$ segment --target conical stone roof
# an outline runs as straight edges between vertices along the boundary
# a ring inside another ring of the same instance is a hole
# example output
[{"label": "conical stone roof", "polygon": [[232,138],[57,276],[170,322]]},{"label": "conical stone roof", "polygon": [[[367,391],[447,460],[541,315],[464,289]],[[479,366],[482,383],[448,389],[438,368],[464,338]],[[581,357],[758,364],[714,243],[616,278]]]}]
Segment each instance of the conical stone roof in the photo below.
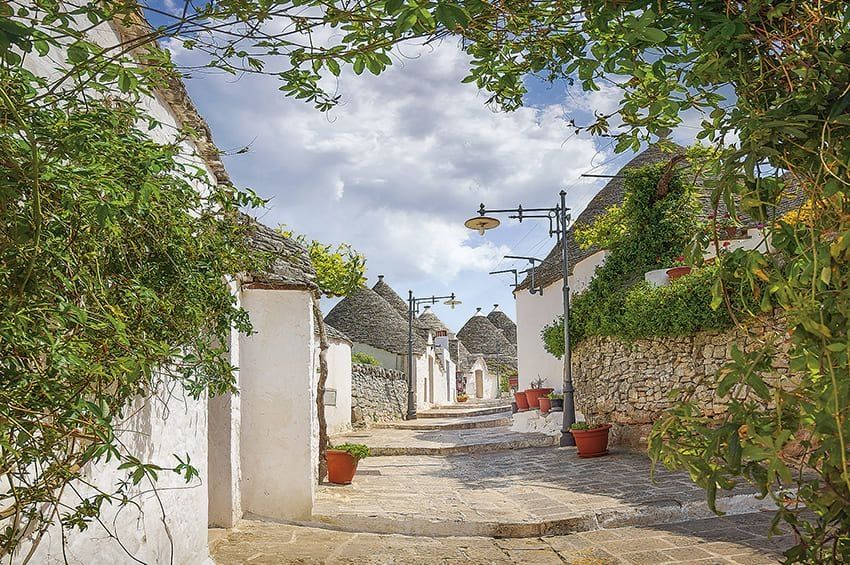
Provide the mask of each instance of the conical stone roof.
[{"label": "conical stone roof", "polygon": [[432,310],[429,306],[425,306],[423,313],[418,318],[419,322],[428,327],[434,333],[441,331],[449,332],[448,328]]},{"label": "conical stone roof", "polygon": [[456,335],[471,354],[494,355],[516,356],[516,349],[499,329],[485,316],[481,313],[479,308],[476,314],[472,316]]},{"label": "conical stone roof", "polygon": [[[339,302],[326,316],[325,321],[348,336],[352,341],[365,344],[397,354],[406,355],[408,346],[408,324],[386,300],[372,290],[364,287],[356,291]],[[414,353],[422,353],[426,347],[425,341],[414,332]]]},{"label": "conical stone roof", "polygon": [[[408,317],[408,304],[389,284],[384,281],[384,275],[378,275],[378,280],[372,288],[372,290],[384,299],[399,315],[407,325]],[[427,332],[430,328],[425,324],[420,322],[418,318],[414,317],[413,324],[414,329],[423,339],[427,339]]]},{"label": "conical stone roof", "polygon": [[494,304],[494,309],[486,317],[503,333],[510,343],[516,347],[517,341],[517,327],[513,320],[499,308],[499,304]]}]

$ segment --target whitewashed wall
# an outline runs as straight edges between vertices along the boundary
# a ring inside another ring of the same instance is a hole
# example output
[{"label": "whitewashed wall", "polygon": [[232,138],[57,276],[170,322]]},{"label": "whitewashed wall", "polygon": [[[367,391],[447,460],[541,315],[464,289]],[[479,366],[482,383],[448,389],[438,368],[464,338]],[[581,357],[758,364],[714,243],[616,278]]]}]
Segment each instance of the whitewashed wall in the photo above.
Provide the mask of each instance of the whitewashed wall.
[{"label": "whitewashed wall", "polygon": [[[343,340],[328,338],[329,348],[326,354],[328,366],[328,378],[326,384],[326,389],[336,389],[336,406],[325,406],[325,415],[328,433],[333,434],[351,429],[352,387],[351,344]],[[316,360],[317,369],[318,371],[318,360]]]},{"label": "whitewashed wall", "polygon": [[382,367],[392,370],[407,371],[406,359],[406,355],[400,355],[362,343],[355,342],[352,347],[352,353],[365,353],[374,357],[378,360]]},{"label": "whitewashed wall", "polygon": [[[532,295],[527,289],[516,293],[518,370],[520,391],[529,388],[532,381],[542,378],[546,386],[552,387],[559,391],[562,389],[563,375],[563,362],[552,355],[545,350],[541,336],[542,329],[557,317],[563,315],[562,279],[544,288],[543,295],[537,294]],[[571,294],[576,294],[586,289],[594,275],[597,267],[603,263],[608,252],[600,251],[586,258],[574,266],[573,273],[569,278]]]},{"label": "whitewashed wall", "polygon": [[[195,479],[187,484],[181,477],[169,472],[162,472],[156,486],[165,511],[164,515],[149,482],[144,481],[130,492],[139,508],[129,505],[122,507],[104,505],[101,514],[102,521],[122,544],[111,538],[101,525],[94,523],[86,530],[68,532],[64,553],[72,565],[108,565],[134,562],[133,558],[146,563],[170,563],[190,565],[209,563],[207,543],[207,488],[204,480]],[[178,388],[170,393],[164,390],[157,397],[136,403],[128,412],[133,414],[120,428],[127,429],[120,437],[132,453],[144,461],[166,466],[176,465],[173,453],[185,457],[187,453],[203,478],[207,476],[206,415],[206,399],[191,400]],[[31,563],[52,565],[64,563],[61,532],[54,525],[40,544]],[[127,478],[127,470],[119,471],[113,462],[88,467],[83,474],[85,478],[107,493],[113,491],[117,482]],[[80,500],[67,490],[63,499],[70,505]],[[93,494],[92,489],[76,483],[84,496]],[[22,558],[26,550],[17,556]]]},{"label": "whitewashed wall", "polygon": [[241,431],[242,507],[246,515],[283,520],[305,520],[311,518],[317,476],[318,440],[318,423],[316,409],[314,330],[311,293],[305,291],[245,289],[242,295],[242,305],[249,312],[255,334],[240,337]]}]

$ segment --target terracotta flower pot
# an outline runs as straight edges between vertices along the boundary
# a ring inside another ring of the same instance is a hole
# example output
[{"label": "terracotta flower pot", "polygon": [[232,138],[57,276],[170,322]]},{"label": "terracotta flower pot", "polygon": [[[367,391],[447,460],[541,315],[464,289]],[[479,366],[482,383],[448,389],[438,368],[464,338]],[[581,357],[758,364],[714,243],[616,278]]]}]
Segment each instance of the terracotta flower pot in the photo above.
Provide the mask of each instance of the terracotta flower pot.
[{"label": "terracotta flower pot", "polygon": [[515,392],[515,400],[517,407],[517,411],[522,412],[529,410],[529,406],[525,392]]},{"label": "terracotta flower pot", "polygon": [[512,376],[508,378],[509,382],[509,387],[514,390],[518,390],[519,380],[518,376]]},{"label": "terracotta flower pot", "polygon": [[541,414],[548,414],[551,409],[551,400],[547,397],[541,396],[538,401]]},{"label": "terracotta flower pot", "polygon": [[326,456],[328,477],[328,481],[335,484],[341,484],[346,485],[351,483],[357,468],[358,460],[347,452],[331,449],[326,451]]},{"label": "terracotta flower pot", "polygon": [[670,281],[676,280],[690,273],[692,268],[689,266],[679,266],[667,270],[666,273]]},{"label": "terracotta flower pot", "polygon": [[605,425],[598,428],[587,430],[571,430],[577,446],[579,458],[589,458],[603,456],[608,454],[608,436],[611,425]]},{"label": "terracotta flower pot", "polygon": [[541,396],[546,396],[555,390],[552,388],[538,388],[536,389],[527,389],[525,392],[528,403],[530,409],[539,409],[539,400]]}]

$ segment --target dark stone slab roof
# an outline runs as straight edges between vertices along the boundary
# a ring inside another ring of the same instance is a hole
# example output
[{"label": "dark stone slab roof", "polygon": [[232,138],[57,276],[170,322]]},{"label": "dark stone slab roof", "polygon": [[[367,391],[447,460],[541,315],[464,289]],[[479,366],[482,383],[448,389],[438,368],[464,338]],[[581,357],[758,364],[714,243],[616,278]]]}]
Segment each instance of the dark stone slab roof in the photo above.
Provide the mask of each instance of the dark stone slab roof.
[{"label": "dark stone slab roof", "polygon": [[[384,275],[378,275],[378,281],[371,289],[386,300],[405,322],[407,324],[409,315],[408,308],[408,304],[389,284],[384,281]],[[421,322],[415,316],[413,322],[414,329],[419,336],[427,341],[427,334],[430,328],[425,324]]]},{"label": "dark stone slab roof", "polygon": [[418,318],[419,322],[435,333],[441,331],[450,332],[448,328],[432,310],[429,306],[426,306],[423,312]]},{"label": "dark stone slab roof", "polygon": [[351,339],[346,334],[335,328],[329,324],[325,323],[326,333],[328,338],[335,339],[346,342],[353,343]]},{"label": "dark stone slab roof", "polygon": [[[623,178],[613,178],[594,197],[570,227],[567,238],[570,264],[570,275],[576,264],[599,251],[599,247],[593,246],[583,250],[574,239],[574,228],[591,224],[611,207],[622,203],[625,191]],[[684,152],[684,147],[668,142],[664,149],[657,145],[651,145],[636,156],[617,172],[617,176],[625,169],[641,167],[670,160],[674,155]],[[536,268],[534,284],[545,287],[562,279],[561,255],[562,251],[561,244],[557,243],[548,254],[542,264]],[[792,188],[787,192],[785,197],[771,213],[771,218],[777,218],[790,211],[798,208],[805,200],[805,195],[792,183]],[[699,197],[703,207],[702,218],[707,219],[714,211],[710,193],[702,192]],[[514,292],[529,288],[532,280],[528,274],[525,279],[515,288]],[[744,215],[739,216],[743,225],[752,227],[757,225],[756,221]],[[721,201],[716,212],[720,215],[728,213],[726,206]],[[697,183],[702,184],[698,178]]]},{"label": "dark stone slab roof", "polygon": [[485,316],[479,310],[477,313],[468,320],[458,333],[457,337],[469,351],[473,355],[479,354],[506,355],[516,357],[516,348],[511,344],[500,330]]},{"label": "dark stone slab roof", "polygon": [[513,320],[495,304],[493,310],[486,316],[505,336],[512,345],[516,346],[517,342],[517,327]]},{"label": "dark stone slab roof", "polygon": [[249,225],[249,243],[253,249],[273,254],[273,261],[268,271],[260,273],[251,273],[252,286],[267,286],[271,288],[301,288],[311,290],[319,289],[315,283],[316,273],[306,249],[293,240],[280,234],[247,215],[243,215],[241,220]]},{"label": "dark stone slab roof", "polygon": [[[341,300],[327,315],[325,319],[326,323],[343,332],[354,342],[366,344],[395,354],[406,355],[408,343],[408,325],[390,304],[374,291],[364,287]],[[419,354],[425,351],[426,343],[414,332],[414,353]]]}]

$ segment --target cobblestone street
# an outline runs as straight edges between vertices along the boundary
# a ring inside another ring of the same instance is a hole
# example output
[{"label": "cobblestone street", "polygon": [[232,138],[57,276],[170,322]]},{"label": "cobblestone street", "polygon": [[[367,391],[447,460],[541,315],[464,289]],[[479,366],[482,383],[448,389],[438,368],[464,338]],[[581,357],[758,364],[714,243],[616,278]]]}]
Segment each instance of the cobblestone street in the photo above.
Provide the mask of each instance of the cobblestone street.
[{"label": "cobblestone street", "polygon": [[614,449],[608,458],[580,459],[574,448],[557,448],[549,436],[511,432],[506,424],[510,417],[498,412],[491,414],[449,415],[388,424],[339,436],[333,440],[367,443],[377,455],[361,461],[353,485],[320,485],[311,522],[290,525],[246,520],[214,541],[214,558],[218,564],[259,563],[570,563],[581,564],[728,563],[753,564],[777,562],[782,551],[793,543],[788,536],[769,537],[770,503],[756,500],[746,488],[718,494],[718,507],[728,514],[718,518],[707,509],[704,493],[683,474],[657,469],[652,481],[649,460],[643,453]]}]

